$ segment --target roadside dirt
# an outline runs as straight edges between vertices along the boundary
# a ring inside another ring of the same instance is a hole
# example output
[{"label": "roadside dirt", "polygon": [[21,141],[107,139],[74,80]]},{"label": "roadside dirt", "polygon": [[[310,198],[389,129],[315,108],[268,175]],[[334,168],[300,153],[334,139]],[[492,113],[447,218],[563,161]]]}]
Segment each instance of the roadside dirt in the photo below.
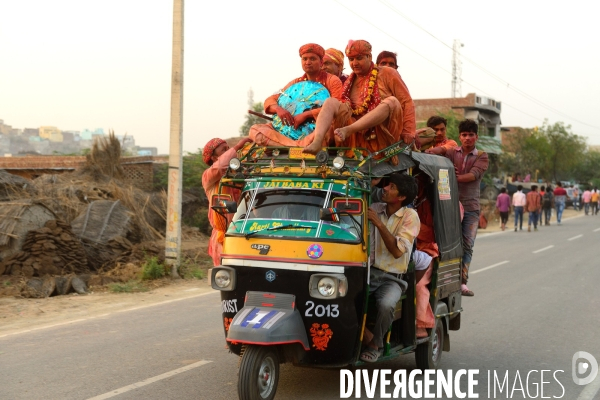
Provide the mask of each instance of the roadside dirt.
[{"label": "roadside dirt", "polygon": [[[49,326],[59,325],[78,320],[92,318],[104,314],[112,313],[195,296],[212,291],[208,284],[207,271],[212,265],[212,260],[206,255],[207,237],[200,237],[182,242],[182,252],[189,255],[194,262],[196,267],[202,271],[203,279],[180,279],[174,280],[167,278],[143,282],[142,287],[148,291],[128,293],[112,293],[107,285],[90,287],[90,293],[86,295],[71,294],[40,299],[24,298],[17,296],[0,296],[0,337],[19,332],[34,330]],[[11,281],[9,276],[0,276],[0,284],[5,285]]]},{"label": "roadside dirt", "polygon": [[29,299],[10,297],[0,297],[0,338],[7,335],[27,331],[35,330],[50,326],[60,325],[79,320],[92,318],[102,315],[195,296],[212,291],[206,278],[201,280],[178,280],[174,281],[166,279],[154,282],[155,288],[147,292],[131,293],[93,292],[87,295],[72,294],[41,299]]}]

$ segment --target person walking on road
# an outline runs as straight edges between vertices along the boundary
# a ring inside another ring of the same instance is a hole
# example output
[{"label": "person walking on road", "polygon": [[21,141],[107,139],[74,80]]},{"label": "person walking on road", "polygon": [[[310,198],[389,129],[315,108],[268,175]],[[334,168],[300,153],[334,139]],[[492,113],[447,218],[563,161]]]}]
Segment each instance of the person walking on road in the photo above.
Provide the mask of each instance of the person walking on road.
[{"label": "person walking on road", "polygon": [[517,188],[517,192],[514,193],[512,199],[512,203],[515,215],[514,231],[517,232],[517,224],[520,230],[522,230],[524,208],[526,204],[526,195],[522,192],[523,186],[518,184]]},{"label": "person walking on road", "polygon": [[[549,226],[551,217],[552,209],[554,206],[554,197],[551,186],[547,186],[546,190],[542,198],[542,207],[544,218],[544,225]],[[540,219],[540,225],[543,223]]]},{"label": "person walking on road", "polygon": [[531,228],[532,222],[534,227],[534,231],[537,231],[537,225],[538,217],[541,207],[540,195],[537,191],[537,185],[532,185],[530,192],[527,193],[526,198],[526,207],[529,214],[528,223],[528,232],[531,232]]},{"label": "person walking on road", "polygon": [[594,189],[591,194],[590,198],[591,202],[591,209],[592,215],[597,215],[598,213],[599,200],[600,194],[597,187],[594,187]]},{"label": "person walking on road", "polygon": [[510,196],[506,192],[506,188],[501,188],[500,193],[497,198],[496,204],[496,208],[497,208],[500,214],[501,220],[501,230],[504,231],[506,227],[507,222],[510,209]]},{"label": "person walking on road", "polygon": [[567,193],[565,189],[562,187],[562,183],[559,181],[557,184],[557,188],[553,191],[554,196],[555,204],[557,215],[557,225],[561,225],[562,214],[564,210],[565,206]]},{"label": "person walking on road", "polygon": [[589,211],[591,199],[591,195],[592,195],[591,191],[587,188],[586,188],[582,195],[582,200],[583,204],[584,212],[586,216],[589,215]]}]

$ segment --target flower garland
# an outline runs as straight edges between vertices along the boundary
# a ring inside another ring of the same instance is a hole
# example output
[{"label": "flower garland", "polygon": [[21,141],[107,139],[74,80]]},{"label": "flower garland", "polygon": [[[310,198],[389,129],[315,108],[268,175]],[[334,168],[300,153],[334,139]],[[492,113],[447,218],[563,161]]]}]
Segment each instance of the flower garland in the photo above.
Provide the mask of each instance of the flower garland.
[{"label": "flower garland", "polygon": [[[352,107],[352,114],[358,116],[370,111],[381,102],[379,94],[378,86],[376,86],[378,71],[377,67],[373,67],[370,73],[370,77],[365,83],[362,93],[364,97],[363,103],[356,107]],[[345,82],[342,95],[343,100],[350,103],[349,94],[356,75],[355,73],[352,73]]]}]

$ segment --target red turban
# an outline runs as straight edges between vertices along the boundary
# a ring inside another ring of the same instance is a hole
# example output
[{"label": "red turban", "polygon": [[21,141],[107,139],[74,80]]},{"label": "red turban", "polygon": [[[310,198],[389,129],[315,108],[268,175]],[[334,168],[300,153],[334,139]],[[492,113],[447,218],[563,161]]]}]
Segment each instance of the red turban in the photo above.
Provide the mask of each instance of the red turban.
[{"label": "red turban", "polygon": [[362,40],[358,40],[356,41],[350,40],[345,50],[346,56],[349,57],[356,57],[360,55],[370,55],[372,51],[372,47],[368,41]]},{"label": "red turban", "polygon": [[325,51],[324,61],[326,60],[330,60],[341,67],[343,67],[344,61],[344,54],[339,50],[332,48],[330,48]]},{"label": "red turban", "polygon": [[213,138],[207,143],[203,149],[203,160],[206,164],[210,166],[213,162],[211,158],[213,154],[215,149],[220,145],[227,142],[225,140],[218,138]]},{"label": "red turban", "polygon": [[320,45],[312,43],[310,43],[304,45],[300,47],[299,52],[301,58],[303,54],[308,53],[313,53],[319,56],[322,61],[325,52],[324,50]]}]

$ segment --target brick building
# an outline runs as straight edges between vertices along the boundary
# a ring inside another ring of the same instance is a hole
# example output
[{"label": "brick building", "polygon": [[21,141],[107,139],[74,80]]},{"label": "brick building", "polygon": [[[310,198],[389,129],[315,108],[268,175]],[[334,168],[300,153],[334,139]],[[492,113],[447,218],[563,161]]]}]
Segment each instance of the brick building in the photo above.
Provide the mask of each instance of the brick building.
[{"label": "brick building", "polygon": [[[10,173],[29,179],[33,179],[44,174],[58,174],[72,171],[86,164],[86,157],[82,156],[27,156],[25,157],[0,157],[0,169],[3,169]],[[121,163],[124,173],[124,182],[132,185],[140,189],[149,191],[152,190],[154,174],[154,163],[164,163],[169,161],[166,157],[147,157],[121,157]]]}]

